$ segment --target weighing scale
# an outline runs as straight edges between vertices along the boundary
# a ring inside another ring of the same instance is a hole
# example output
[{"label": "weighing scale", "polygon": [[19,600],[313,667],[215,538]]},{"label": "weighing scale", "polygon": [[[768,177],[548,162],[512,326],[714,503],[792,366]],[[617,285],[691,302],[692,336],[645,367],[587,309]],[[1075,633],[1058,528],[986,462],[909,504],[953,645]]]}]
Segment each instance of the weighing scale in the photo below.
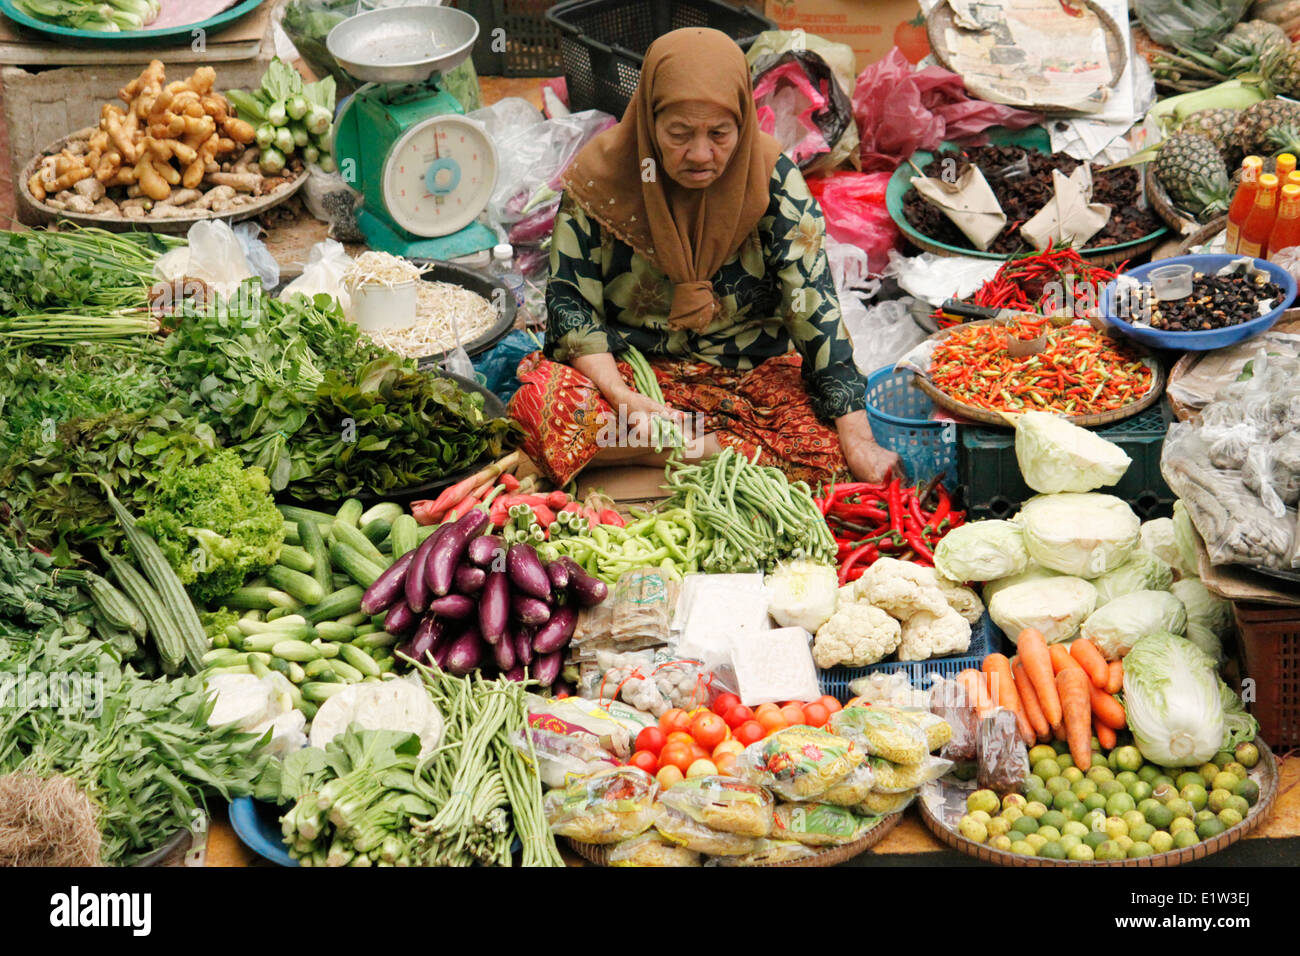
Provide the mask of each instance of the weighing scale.
[{"label": "weighing scale", "polygon": [[476,19],[455,8],[424,6],[384,8],[353,16],[329,31],[326,47],[346,73],[365,83],[347,102],[336,124],[333,150],[341,175],[364,196],[357,223],[372,248],[404,257],[448,260],[494,247],[498,240],[493,230],[475,220],[489,202],[499,168],[494,144],[480,125],[465,117],[463,105],[439,84],[441,74],[467,59],[480,32]]}]

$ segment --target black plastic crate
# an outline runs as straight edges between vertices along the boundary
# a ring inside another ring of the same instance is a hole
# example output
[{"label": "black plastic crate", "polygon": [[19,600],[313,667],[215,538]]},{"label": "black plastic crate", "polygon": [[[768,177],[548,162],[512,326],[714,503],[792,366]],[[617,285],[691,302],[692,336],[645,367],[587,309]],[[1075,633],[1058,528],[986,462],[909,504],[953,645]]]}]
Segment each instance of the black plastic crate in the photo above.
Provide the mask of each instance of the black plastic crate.
[{"label": "black plastic crate", "polygon": [[477,74],[513,77],[558,76],[563,72],[560,31],[547,17],[548,10],[555,5],[555,0],[456,0],[455,5],[475,18],[480,26],[480,33],[472,54],[473,63]]},{"label": "black plastic crate", "polygon": [[[1016,459],[1013,430],[960,425],[957,445],[959,482],[964,490],[964,500],[971,518],[1007,518],[1018,512],[1022,503],[1037,494],[1025,484]],[[1095,430],[1102,437],[1122,448],[1133,461],[1118,485],[1097,490],[1126,500],[1143,520],[1170,515],[1175,497],[1160,472],[1160,460],[1165,434],[1173,419],[1167,402],[1163,397],[1157,404],[1138,415]]]},{"label": "black plastic crate", "polygon": [[560,44],[570,109],[576,112],[595,108],[621,117],[637,86],[646,51],[655,38],[679,28],[702,27],[717,29],[733,37],[746,50],[760,32],[775,29],[775,23],[756,12],[716,0],[573,0],[555,6],[545,15],[562,33]]}]

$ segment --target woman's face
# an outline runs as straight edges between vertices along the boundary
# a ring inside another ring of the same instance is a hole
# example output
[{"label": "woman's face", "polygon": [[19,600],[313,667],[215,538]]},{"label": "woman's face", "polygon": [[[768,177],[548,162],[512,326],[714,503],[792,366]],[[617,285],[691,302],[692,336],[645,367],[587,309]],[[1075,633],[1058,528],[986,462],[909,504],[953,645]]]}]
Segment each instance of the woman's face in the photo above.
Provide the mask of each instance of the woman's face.
[{"label": "woman's face", "polygon": [[695,189],[706,188],[721,176],[735,149],[738,137],[738,128],[733,114],[720,106],[704,102],[688,101],[666,107],[655,116],[655,135],[667,175],[681,186]]}]

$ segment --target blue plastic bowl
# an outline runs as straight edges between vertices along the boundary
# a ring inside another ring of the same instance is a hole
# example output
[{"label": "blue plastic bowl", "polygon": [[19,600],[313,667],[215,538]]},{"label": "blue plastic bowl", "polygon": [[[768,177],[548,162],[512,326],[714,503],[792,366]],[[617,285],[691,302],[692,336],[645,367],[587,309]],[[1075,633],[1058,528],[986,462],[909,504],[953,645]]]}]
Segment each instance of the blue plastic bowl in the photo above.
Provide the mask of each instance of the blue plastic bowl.
[{"label": "blue plastic bowl", "polygon": [[283,812],[279,807],[247,797],[240,797],[230,802],[229,817],[231,824],[241,841],[261,857],[280,866],[295,867],[300,865],[289,853],[283,841],[278,818]]},{"label": "blue plastic bowl", "polygon": [[[1267,314],[1241,324],[1207,331],[1168,331],[1135,325],[1116,315],[1115,300],[1118,280],[1110,282],[1102,292],[1099,306],[1102,315],[1108,323],[1122,333],[1152,348],[1191,351],[1206,351],[1234,345],[1260,334],[1271,328],[1295,299],[1297,294],[1297,281],[1283,268],[1265,260],[1255,259],[1255,266],[1269,272],[1271,281],[1283,288],[1283,300]],[[1229,254],[1196,254],[1163,259],[1127,270],[1124,274],[1146,284],[1152,271],[1165,265],[1190,264],[1197,272],[1213,272],[1243,257]]]}]

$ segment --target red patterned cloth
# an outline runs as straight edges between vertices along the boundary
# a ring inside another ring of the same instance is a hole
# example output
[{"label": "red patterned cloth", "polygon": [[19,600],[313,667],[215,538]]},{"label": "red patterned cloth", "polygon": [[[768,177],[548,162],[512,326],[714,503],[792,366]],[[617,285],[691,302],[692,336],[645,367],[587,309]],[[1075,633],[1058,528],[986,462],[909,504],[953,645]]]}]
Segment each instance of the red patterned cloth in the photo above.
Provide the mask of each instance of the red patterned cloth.
[{"label": "red patterned cloth", "polygon": [[[849,473],[834,429],[817,420],[801,379],[801,358],[794,353],[770,359],[750,371],[722,368],[705,362],[657,359],[650,360],[666,404],[690,414],[703,413],[706,432],[716,432],[720,442],[751,458],[757,449],[760,464],[778,466],[791,479],[816,483],[844,477]],[[524,358],[517,373],[522,385],[510,402],[509,412],[525,430],[524,450],[552,481],[563,486],[591,462],[599,450],[597,439],[605,417],[615,412],[590,380],[574,368],[545,359],[539,352]],[[632,369],[620,360],[618,367],[628,385],[633,383]]]}]

